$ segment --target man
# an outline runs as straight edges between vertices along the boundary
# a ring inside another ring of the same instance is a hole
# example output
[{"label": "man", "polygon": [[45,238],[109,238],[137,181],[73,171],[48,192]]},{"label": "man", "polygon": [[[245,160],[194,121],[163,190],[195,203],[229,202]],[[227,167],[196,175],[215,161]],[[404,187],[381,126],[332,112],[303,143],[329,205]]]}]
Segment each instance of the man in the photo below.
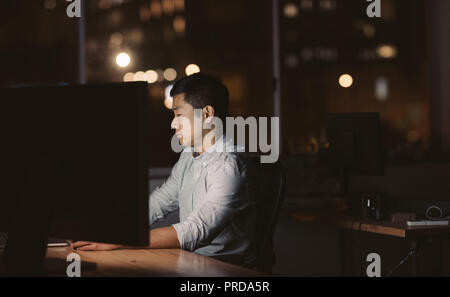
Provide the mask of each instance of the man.
[{"label": "man", "polygon": [[[180,143],[184,148],[178,161],[173,168],[170,176],[163,185],[153,191],[150,196],[150,224],[165,217],[168,213],[180,209],[180,222],[171,226],[151,230],[149,248],[180,248],[225,261],[250,267],[254,265],[256,255],[254,245],[256,233],[255,210],[247,189],[247,168],[245,155],[233,145],[231,140],[216,132],[214,123],[217,118],[221,120],[224,126],[229,101],[227,88],[216,78],[202,73],[198,73],[181,79],[175,83],[170,93],[173,98],[173,106],[174,118],[171,124]],[[87,242],[76,242],[72,245],[79,250],[107,250],[133,247]],[[202,128],[195,127],[194,123],[200,123]]]}]

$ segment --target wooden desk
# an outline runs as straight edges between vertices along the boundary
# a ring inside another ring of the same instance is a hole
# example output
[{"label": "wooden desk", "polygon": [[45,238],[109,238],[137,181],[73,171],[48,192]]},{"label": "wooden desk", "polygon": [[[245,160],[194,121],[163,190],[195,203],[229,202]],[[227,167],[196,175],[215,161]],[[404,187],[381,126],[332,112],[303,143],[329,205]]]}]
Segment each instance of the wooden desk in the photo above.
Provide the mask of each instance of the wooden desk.
[{"label": "wooden desk", "polygon": [[367,220],[351,216],[347,214],[330,213],[322,212],[310,212],[291,210],[284,210],[283,214],[289,216],[298,221],[308,222],[329,223],[341,228],[385,235],[403,238],[426,237],[433,237],[445,235],[450,235],[450,225],[444,226],[409,226],[404,222],[399,222],[395,223],[387,221],[379,221]]},{"label": "wooden desk", "polygon": [[[81,276],[154,276],[207,277],[221,277],[262,276],[264,275],[254,271],[203,256],[190,252],[178,249],[141,249],[139,250],[90,251],[81,251],[75,252],[81,256]],[[70,262],[66,262],[67,255],[74,251],[69,247],[52,247],[47,249],[47,258],[46,263],[50,276],[66,276],[66,269]],[[0,250],[0,256],[4,251]]]},{"label": "wooden desk", "polygon": [[[283,209],[281,214],[292,218],[297,221],[319,223],[327,223],[338,227],[342,229],[352,230],[366,232],[407,239],[411,239],[411,248],[409,252],[413,262],[411,274],[416,277],[419,273],[419,267],[417,257],[423,241],[429,238],[444,237],[450,236],[450,226],[409,226],[404,222],[395,223],[387,221],[376,221],[363,219],[352,216],[348,214],[340,213],[313,211],[305,211],[293,209]],[[341,232],[341,245],[343,240],[343,236]],[[345,266],[341,270],[346,271]]]}]

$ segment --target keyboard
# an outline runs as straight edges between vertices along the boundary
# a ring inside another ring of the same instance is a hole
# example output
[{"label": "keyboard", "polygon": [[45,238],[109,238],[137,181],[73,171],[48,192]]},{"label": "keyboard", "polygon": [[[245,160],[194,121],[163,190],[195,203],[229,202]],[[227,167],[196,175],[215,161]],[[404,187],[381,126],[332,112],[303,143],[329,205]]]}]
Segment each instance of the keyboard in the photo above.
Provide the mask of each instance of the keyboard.
[{"label": "keyboard", "polygon": [[[57,247],[68,246],[69,244],[69,242],[68,241],[63,239],[49,238],[47,246],[50,247]],[[4,249],[5,248],[8,237],[9,236],[5,233],[0,232],[0,249]]]}]

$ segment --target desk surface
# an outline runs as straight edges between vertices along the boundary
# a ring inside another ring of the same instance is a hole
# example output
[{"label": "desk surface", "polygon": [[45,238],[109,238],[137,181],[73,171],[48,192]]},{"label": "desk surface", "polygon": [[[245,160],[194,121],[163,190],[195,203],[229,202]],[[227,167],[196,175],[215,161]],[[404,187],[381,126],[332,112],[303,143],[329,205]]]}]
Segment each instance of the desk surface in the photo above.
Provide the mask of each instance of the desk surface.
[{"label": "desk surface", "polygon": [[283,210],[282,214],[290,217],[297,221],[308,222],[319,222],[331,224],[341,228],[355,230],[391,236],[405,238],[416,237],[439,236],[450,235],[450,226],[407,226],[406,222],[373,221],[357,218],[346,214],[312,211],[290,210]]},{"label": "desk surface", "polygon": [[[247,269],[203,256],[190,252],[178,249],[140,249],[138,250],[91,251],[77,251],[81,259],[81,276],[174,276],[193,277],[250,276],[264,276],[256,271]],[[60,276],[65,276],[67,265],[71,263],[66,262],[66,256],[74,251],[69,247],[52,247],[47,249],[47,255],[46,264],[49,269],[49,275]],[[4,251],[0,250],[0,256]]]}]

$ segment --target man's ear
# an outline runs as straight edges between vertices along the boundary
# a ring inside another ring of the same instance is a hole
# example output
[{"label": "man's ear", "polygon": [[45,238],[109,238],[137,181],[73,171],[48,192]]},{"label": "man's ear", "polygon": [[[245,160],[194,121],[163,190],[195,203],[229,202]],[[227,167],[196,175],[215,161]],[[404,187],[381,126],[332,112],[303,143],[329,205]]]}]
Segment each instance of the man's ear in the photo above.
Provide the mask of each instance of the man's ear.
[{"label": "man's ear", "polygon": [[214,109],[211,105],[208,105],[203,108],[203,112],[205,116],[205,120],[207,118],[211,118],[215,116]]}]

